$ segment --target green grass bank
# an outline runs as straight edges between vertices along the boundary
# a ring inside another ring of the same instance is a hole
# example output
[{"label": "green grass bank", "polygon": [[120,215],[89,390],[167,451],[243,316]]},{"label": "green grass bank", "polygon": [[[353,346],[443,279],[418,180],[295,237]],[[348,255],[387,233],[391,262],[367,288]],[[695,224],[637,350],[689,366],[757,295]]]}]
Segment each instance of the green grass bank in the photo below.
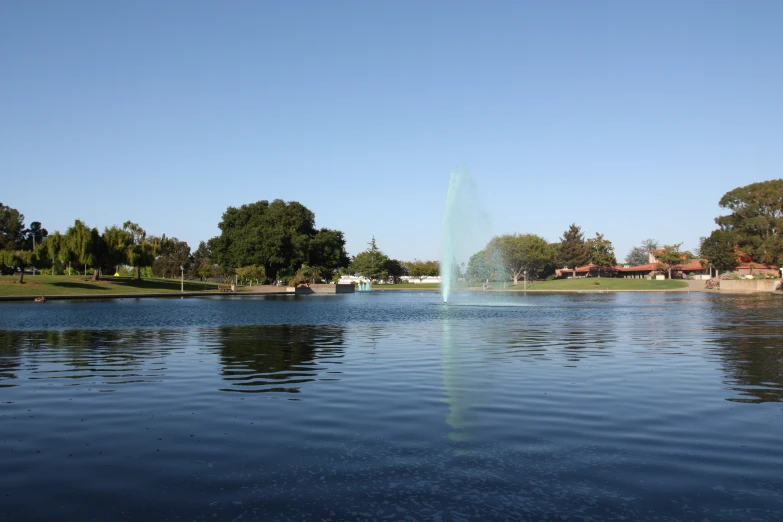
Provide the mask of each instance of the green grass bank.
[{"label": "green grass bank", "polygon": [[[25,275],[24,283],[20,284],[17,276],[0,276],[0,296],[27,296],[88,295],[99,297],[103,295],[157,293],[181,293],[180,280],[176,279],[161,279],[155,278],[136,280],[130,277],[120,277],[106,276],[98,281],[92,281],[89,276],[73,276]],[[218,284],[185,280],[184,285],[185,292],[196,292],[213,291],[218,292]]]}]

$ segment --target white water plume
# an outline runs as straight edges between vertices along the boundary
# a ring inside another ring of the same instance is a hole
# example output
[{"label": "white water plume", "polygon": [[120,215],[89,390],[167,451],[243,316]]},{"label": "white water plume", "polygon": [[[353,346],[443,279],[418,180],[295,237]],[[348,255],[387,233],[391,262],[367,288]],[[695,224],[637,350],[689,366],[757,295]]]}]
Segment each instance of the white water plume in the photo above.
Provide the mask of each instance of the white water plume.
[{"label": "white water plume", "polygon": [[479,206],[476,184],[466,171],[457,169],[451,173],[445,208],[443,226],[443,246],[440,270],[443,301],[447,303],[455,283],[460,274],[463,263],[466,265],[471,255],[480,250],[486,240],[488,225],[486,216]]}]

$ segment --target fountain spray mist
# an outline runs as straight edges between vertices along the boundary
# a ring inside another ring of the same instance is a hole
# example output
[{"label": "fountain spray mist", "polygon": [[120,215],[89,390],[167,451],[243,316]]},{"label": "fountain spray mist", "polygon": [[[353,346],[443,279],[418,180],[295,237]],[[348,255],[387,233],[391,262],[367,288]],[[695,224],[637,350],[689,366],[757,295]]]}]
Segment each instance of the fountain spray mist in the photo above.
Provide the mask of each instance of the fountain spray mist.
[{"label": "fountain spray mist", "polygon": [[482,240],[486,241],[487,217],[480,209],[475,181],[463,170],[455,170],[450,175],[443,223],[442,254],[440,267],[441,281],[441,287],[444,303],[448,302],[451,292],[460,272],[460,264],[467,262],[470,256],[483,247]]}]

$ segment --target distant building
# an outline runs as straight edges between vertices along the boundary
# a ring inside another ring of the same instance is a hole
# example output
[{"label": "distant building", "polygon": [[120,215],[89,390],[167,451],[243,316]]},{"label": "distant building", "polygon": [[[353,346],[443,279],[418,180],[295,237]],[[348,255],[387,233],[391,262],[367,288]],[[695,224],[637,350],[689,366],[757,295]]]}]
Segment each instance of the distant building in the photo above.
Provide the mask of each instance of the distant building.
[{"label": "distant building", "polygon": [[741,251],[737,250],[738,259],[740,263],[734,271],[741,276],[749,276],[761,274],[768,275],[778,275],[779,268],[773,265],[758,263],[754,263],[748,255]]},{"label": "distant building", "polygon": [[[609,269],[604,268],[602,275],[613,277],[651,279],[658,275],[664,275],[665,271],[659,270],[658,261],[654,254],[663,250],[649,250],[647,264],[636,266],[616,266]],[[705,279],[712,277],[712,271],[709,267],[705,267],[708,261],[697,259],[683,261],[683,263],[672,268],[672,278]],[[738,251],[739,264],[735,270],[738,275],[748,277],[763,274],[777,276],[779,270],[777,266],[752,262],[749,256]],[[577,278],[596,276],[598,267],[591,264],[581,267],[577,267],[575,273]],[[569,268],[556,269],[556,277],[574,277],[574,270]]]},{"label": "distant building", "polygon": [[[441,276],[429,276],[425,277],[420,280],[417,278],[410,276],[401,276],[401,282],[416,284],[425,283],[433,283],[440,284],[441,280]],[[341,276],[337,283],[344,284],[352,284],[369,282],[368,278],[356,276]],[[384,284],[383,282],[378,284]]]}]

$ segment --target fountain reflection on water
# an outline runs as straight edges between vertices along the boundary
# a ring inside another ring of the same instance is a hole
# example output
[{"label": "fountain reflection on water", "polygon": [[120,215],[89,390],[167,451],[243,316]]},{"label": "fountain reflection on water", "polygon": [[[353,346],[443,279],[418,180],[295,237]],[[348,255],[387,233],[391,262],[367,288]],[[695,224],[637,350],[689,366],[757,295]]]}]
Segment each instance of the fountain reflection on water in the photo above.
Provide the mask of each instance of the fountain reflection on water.
[{"label": "fountain reflection on water", "polygon": [[453,330],[454,326],[449,318],[443,320],[442,327],[442,342],[441,349],[444,389],[449,410],[446,421],[453,431],[449,432],[449,438],[455,442],[472,440],[473,436],[467,429],[473,420],[468,402],[471,395],[465,385],[469,375],[470,365],[466,365],[461,359],[461,349],[457,344]]}]

